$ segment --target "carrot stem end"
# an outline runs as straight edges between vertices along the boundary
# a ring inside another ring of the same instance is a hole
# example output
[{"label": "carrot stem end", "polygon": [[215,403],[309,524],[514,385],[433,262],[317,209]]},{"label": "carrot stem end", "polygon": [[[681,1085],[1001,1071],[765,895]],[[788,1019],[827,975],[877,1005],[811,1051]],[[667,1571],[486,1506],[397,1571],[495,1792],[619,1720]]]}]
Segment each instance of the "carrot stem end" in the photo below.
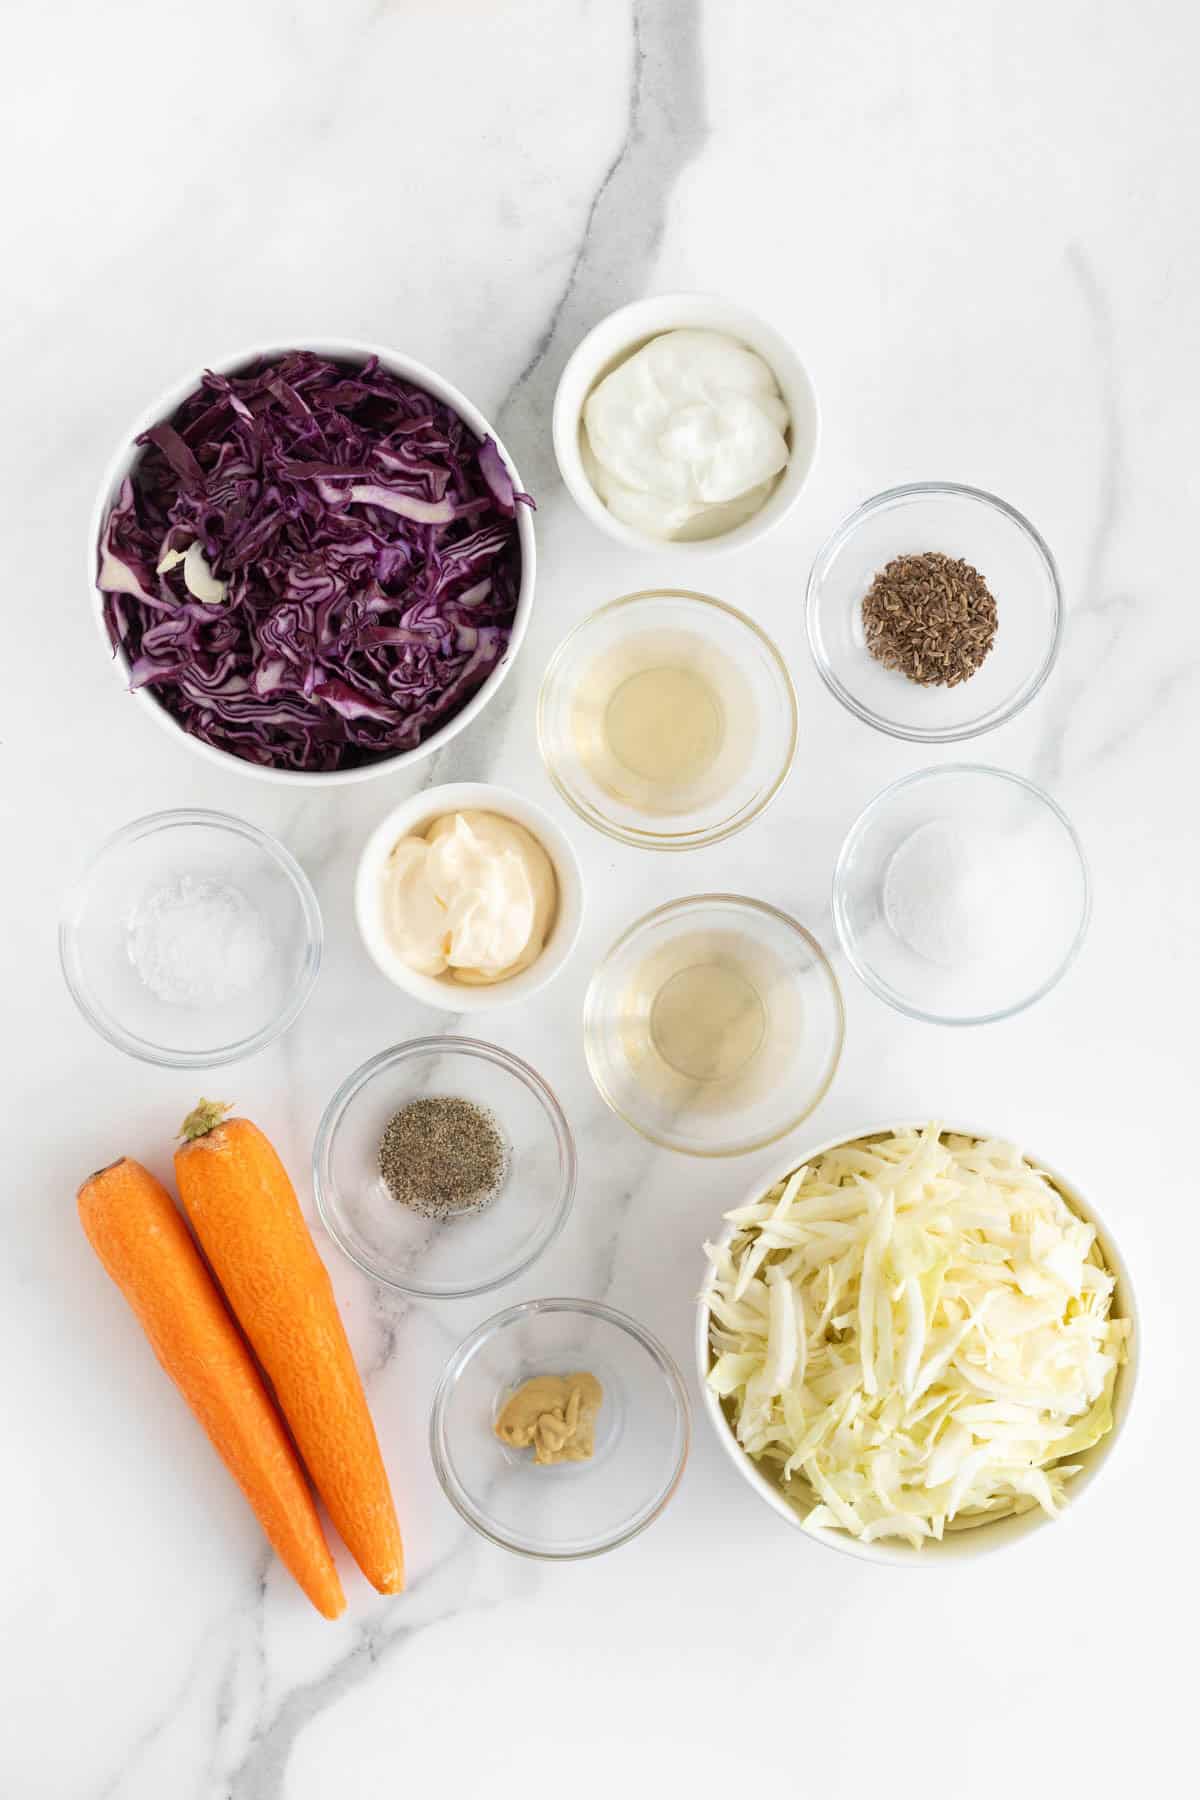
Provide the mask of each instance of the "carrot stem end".
[{"label": "carrot stem end", "polygon": [[179,1132],[182,1141],[189,1142],[208,1134],[223,1122],[225,1115],[231,1111],[233,1103],[211,1101],[201,1098],[198,1104],[185,1118]]}]

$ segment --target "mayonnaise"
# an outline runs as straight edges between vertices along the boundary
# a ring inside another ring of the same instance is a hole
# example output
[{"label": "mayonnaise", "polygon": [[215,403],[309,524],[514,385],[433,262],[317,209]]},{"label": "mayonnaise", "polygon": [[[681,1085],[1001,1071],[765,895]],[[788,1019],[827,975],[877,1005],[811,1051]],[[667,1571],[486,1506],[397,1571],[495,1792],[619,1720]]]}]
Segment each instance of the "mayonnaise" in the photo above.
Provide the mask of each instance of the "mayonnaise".
[{"label": "mayonnaise", "polygon": [[614,515],[647,535],[665,539],[714,537],[759,511],[788,461],[788,412],[768,364],[739,342],[719,332],[679,329],[654,338],[617,367],[594,388],[584,405],[581,453],[585,469],[598,494]]},{"label": "mayonnaise", "polygon": [[492,813],[465,811],[439,817],[422,836],[406,836],[397,842],[384,869],[383,923],[392,949],[414,971],[435,977],[445,974],[466,985],[486,985],[506,980],[534,962],[541,951],[557,910],[557,883],[552,863],[539,842],[520,824]]}]

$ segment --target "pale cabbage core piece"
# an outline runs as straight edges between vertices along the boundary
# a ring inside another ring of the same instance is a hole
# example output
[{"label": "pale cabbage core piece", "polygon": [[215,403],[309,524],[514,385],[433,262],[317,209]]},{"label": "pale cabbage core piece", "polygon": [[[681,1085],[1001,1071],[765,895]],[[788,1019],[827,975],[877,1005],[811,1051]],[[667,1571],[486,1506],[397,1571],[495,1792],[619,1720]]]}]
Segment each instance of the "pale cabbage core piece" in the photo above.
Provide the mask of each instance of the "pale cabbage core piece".
[{"label": "pale cabbage core piece", "polygon": [[1111,1430],[1113,1390],[1131,1327],[1111,1316],[1114,1285],[1092,1226],[1075,1213],[1050,1180],[1009,1143],[951,1135],[934,1125],[841,1145],[794,1171],[755,1203],[726,1215],[736,1229],[727,1247],[705,1246],[715,1272],[710,1294],[711,1390],[720,1398],[741,1446],[770,1469],[811,1530],[837,1527],[863,1541],[897,1537],[918,1548],[926,1539],[1038,1506],[1057,1515],[1078,1456]]}]

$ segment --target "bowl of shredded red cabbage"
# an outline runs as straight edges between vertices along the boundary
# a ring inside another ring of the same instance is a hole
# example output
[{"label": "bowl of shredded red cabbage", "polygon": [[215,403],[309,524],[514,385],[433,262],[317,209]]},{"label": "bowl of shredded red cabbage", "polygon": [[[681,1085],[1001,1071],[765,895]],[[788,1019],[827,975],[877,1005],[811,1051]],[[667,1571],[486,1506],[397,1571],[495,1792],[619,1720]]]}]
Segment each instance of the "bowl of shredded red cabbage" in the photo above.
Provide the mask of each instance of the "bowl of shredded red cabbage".
[{"label": "bowl of shredded red cabbage", "polygon": [[532,506],[506,451],[472,405],[424,366],[345,344],[329,355],[309,348],[261,353],[206,372],[136,434],[104,488],[93,543],[103,626],[128,685],[200,746],[276,775],[351,779],[427,752],[472,718],[501,680],[522,637],[533,588]]}]

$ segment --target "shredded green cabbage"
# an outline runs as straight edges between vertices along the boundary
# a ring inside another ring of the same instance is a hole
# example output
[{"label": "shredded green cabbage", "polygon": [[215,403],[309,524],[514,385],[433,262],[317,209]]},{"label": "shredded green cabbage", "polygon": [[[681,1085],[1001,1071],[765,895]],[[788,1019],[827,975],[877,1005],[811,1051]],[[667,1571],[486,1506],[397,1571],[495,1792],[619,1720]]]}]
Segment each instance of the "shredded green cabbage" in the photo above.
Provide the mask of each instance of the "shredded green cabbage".
[{"label": "shredded green cabbage", "polygon": [[1110,1316],[1114,1285],[1092,1227],[1077,1215],[1048,1178],[1008,1143],[951,1135],[932,1125],[840,1146],[798,1169],[755,1203],[726,1215],[736,1229],[726,1247],[705,1246],[715,1271],[709,1295],[712,1363],[708,1378],[748,1455],[769,1467],[810,1530],[837,1527],[866,1542],[891,1537],[913,1544],[1037,1506],[1056,1516],[1078,1457],[1111,1430],[1113,1390],[1131,1326]]}]

